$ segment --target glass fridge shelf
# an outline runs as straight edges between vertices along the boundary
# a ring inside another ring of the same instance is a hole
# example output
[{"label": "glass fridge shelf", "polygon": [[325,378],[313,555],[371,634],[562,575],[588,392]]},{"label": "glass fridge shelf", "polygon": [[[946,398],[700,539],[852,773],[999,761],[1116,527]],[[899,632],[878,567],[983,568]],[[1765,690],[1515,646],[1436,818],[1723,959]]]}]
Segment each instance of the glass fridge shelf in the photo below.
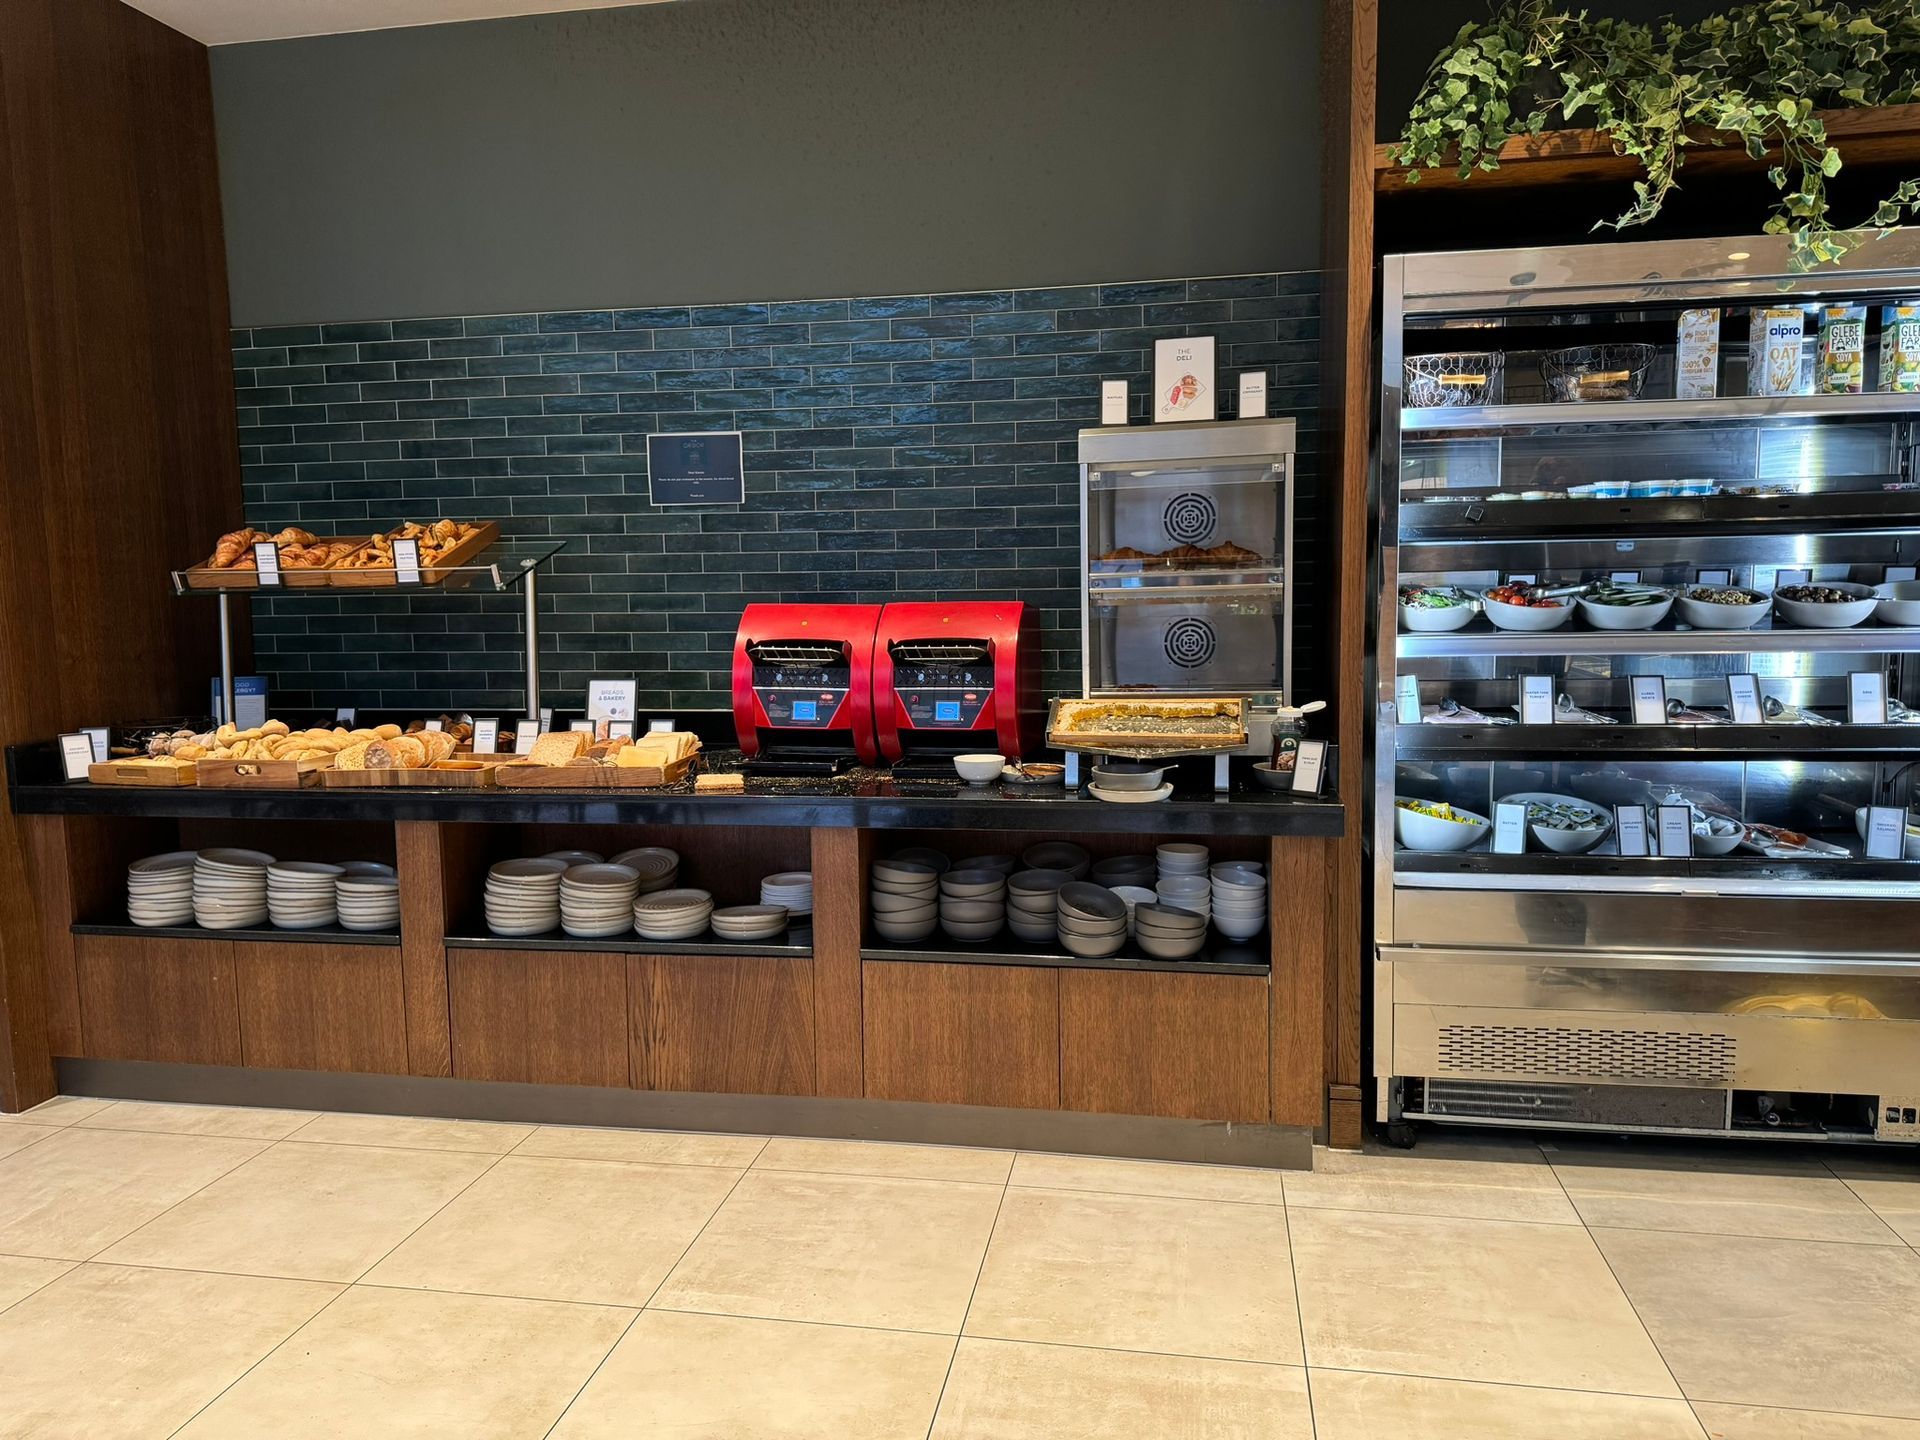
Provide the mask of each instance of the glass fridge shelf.
[{"label": "glass fridge shelf", "polygon": [[1877,394],[1732,397],[1709,399],[1675,399],[1417,408],[1403,408],[1399,414],[1402,435],[1450,431],[1530,431],[1552,428],[1746,420],[1895,419],[1920,414],[1920,394]]},{"label": "glass fridge shelf", "polygon": [[1920,628],[1867,625],[1843,629],[1773,628],[1770,621],[1748,630],[1712,631],[1664,626],[1643,631],[1578,630],[1571,620],[1559,629],[1534,632],[1497,630],[1478,619],[1463,630],[1441,633],[1404,633],[1397,635],[1397,654],[1404,659],[1493,656],[1560,656],[1802,654],[1920,654]]}]

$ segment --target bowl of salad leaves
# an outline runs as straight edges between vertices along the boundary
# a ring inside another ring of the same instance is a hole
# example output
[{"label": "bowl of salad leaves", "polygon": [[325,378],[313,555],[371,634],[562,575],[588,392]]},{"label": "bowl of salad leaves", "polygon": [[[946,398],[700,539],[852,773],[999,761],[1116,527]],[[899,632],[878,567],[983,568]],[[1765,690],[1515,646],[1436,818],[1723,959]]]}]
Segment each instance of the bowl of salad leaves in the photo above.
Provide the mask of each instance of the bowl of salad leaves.
[{"label": "bowl of salad leaves", "polygon": [[1470,594],[1456,586],[1407,584],[1399,587],[1399,617],[1403,629],[1412,632],[1445,632],[1459,630],[1472,620],[1477,608]]}]

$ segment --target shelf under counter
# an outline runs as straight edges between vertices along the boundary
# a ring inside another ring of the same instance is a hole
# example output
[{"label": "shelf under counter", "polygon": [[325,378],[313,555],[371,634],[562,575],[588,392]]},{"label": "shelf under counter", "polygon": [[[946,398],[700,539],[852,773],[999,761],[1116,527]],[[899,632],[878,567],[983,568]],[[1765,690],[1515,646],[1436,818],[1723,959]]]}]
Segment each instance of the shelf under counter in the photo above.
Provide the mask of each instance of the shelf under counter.
[{"label": "shelf under counter", "polygon": [[1403,408],[1398,414],[1402,435],[1467,431],[1501,431],[1682,422],[1709,423],[1720,421],[1851,419],[1893,420],[1920,413],[1920,397],[1908,393],[1837,395],[1765,396],[1727,396],[1708,399],[1650,399],[1574,403],[1544,402],[1482,406]]},{"label": "shelf under counter", "polygon": [[1481,619],[1452,632],[1402,632],[1396,635],[1396,653],[1402,659],[1496,656],[1602,656],[1667,654],[1920,653],[1920,627],[1899,627],[1868,624],[1844,628],[1774,627],[1771,618],[1748,630],[1725,631],[1685,628],[1668,621],[1647,630],[1609,630],[1581,628],[1575,618],[1556,628],[1542,631],[1500,630]]},{"label": "shelf under counter", "polygon": [[354,931],[335,926],[294,930],[265,926],[234,929],[211,929],[194,925],[150,927],[138,926],[126,921],[76,922],[69,927],[73,935],[97,935],[152,939],[220,940],[237,942],[383,946],[396,947],[402,943],[398,929],[382,931]]},{"label": "shelf under counter", "polygon": [[462,950],[531,951],[682,956],[732,956],[736,957],[809,958],[814,954],[812,931],[797,926],[770,940],[734,942],[713,938],[679,941],[650,941],[630,932],[613,937],[587,938],[571,936],[558,929],[535,936],[499,936],[477,931],[469,925],[463,933],[446,935],[445,948]]},{"label": "shelf under counter", "polygon": [[1756,725],[1482,725],[1425,724],[1395,727],[1395,752],[1398,759],[1469,760],[1483,758],[1577,759],[1603,755],[1621,759],[1767,759],[1801,757],[1879,759],[1920,755],[1920,724],[1872,726]]},{"label": "shelf under counter", "polygon": [[1148,957],[1130,941],[1117,955],[1098,959],[1075,956],[1056,944],[1025,942],[1007,933],[980,943],[958,943],[937,935],[924,942],[905,943],[868,940],[861,947],[862,960],[899,961],[1175,973],[1267,976],[1271,971],[1269,956],[1270,937],[1264,932],[1247,943],[1235,943],[1210,935],[1208,944],[1192,959],[1168,961]]}]

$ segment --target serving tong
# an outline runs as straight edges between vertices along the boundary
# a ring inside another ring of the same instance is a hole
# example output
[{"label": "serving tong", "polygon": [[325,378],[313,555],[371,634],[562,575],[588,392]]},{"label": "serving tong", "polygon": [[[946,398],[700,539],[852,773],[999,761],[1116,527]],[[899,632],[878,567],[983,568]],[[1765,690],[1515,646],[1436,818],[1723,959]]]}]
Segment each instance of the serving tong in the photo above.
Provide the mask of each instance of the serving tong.
[{"label": "serving tong", "polygon": [[1442,698],[1430,714],[1423,710],[1422,723],[1509,725],[1515,725],[1519,722],[1514,718],[1488,715],[1466,706],[1451,698]]},{"label": "serving tong", "polygon": [[[1798,706],[1788,704],[1772,696],[1767,696],[1762,699],[1762,713],[1767,720],[1785,724],[1816,726],[1837,726],[1842,723]],[[1899,702],[1889,701],[1889,714],[1892,719],[1892,707]]]}]

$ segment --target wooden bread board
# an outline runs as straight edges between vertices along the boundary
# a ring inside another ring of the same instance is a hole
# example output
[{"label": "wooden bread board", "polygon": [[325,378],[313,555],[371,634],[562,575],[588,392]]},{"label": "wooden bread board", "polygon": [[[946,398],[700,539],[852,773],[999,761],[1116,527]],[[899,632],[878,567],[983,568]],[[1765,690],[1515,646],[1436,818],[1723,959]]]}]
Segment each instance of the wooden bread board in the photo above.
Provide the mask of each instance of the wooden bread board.
[{"label": "wooden bread board", "polygon": [[1074,751],[1092,751],[1111,747],[1148,750],[1194,748],[1214,751],[1235,748],[1246,743],[1244,716],[1239,700],[1209,697],[1143,696],[1137,698],[1142,705],[1208,704],[1221,706],[1235,717],[1237,727],[1233,732],[1183,733],[1175,729],[1157,733],[1136,731],[1083,731],[1058,728],[1072,705],[1126,704],[1126,697],[1082,700],[1056,699],[1049,720],[1048,743],[1057,748]]},{"label": "wooden bread board", "polygon": [[[184,572],[189,589],[260,589],[256,568],[215,568],[210,555],[204,562]],[[308,588],[323,587],[329,584],[330,567],[288,567],[283,564],[281,574],[283,588]],[[353,537],[323,537],[316,537],[316,543],[331,543]]]},{"label": "wooden bread board", "polygon": [[601,789],[654,788],[683,781],[693,770],[699,757],[692,755],[663,767],[623,767],[593,764],[572,764],[557,766],[536,765],[522,761],[498,766],[495,772],[497,784],[503,788]]},{"label": "wooden bread board", "polygon": [[[497,521],[480,522],[477,532],[431,563],[423,562],[421,566],[421,583],[429,585],[443,582],[451,569],[464,563],[498,540],[500,533]],[[398,585],[396,569],[389,567],[363,569],[337,565],[322,573],[328,577],[325,583],[340,588],[391,587]],[[369,540],[354,554],[362,554],[373,548]],[[397,534],[399,526],[385,536],[390,539]]]},{"label": "wooden bread board", "polygon": [[197,764],[155,765],[110,761],[90,764],[87,777],[93,784],[173,788],[197,785]]},{"label": "wooden bread board", "polygon": [[318,783],[320,775],[332,767],[332,759],[323,760],[259,759],[228,760],[204,759],[197,762],[200,786],[216,788],[260,788],[279,789],[300,788]]},{"label": "wooden bread board", "polygon": [[326,788],[409,787],[434,788],[484,788],[493,786],[495,766],[492,762],[476,769],[456,762],[439,761],[422,767],[381,769],[329,770],[322,772],[321,783]]}]

